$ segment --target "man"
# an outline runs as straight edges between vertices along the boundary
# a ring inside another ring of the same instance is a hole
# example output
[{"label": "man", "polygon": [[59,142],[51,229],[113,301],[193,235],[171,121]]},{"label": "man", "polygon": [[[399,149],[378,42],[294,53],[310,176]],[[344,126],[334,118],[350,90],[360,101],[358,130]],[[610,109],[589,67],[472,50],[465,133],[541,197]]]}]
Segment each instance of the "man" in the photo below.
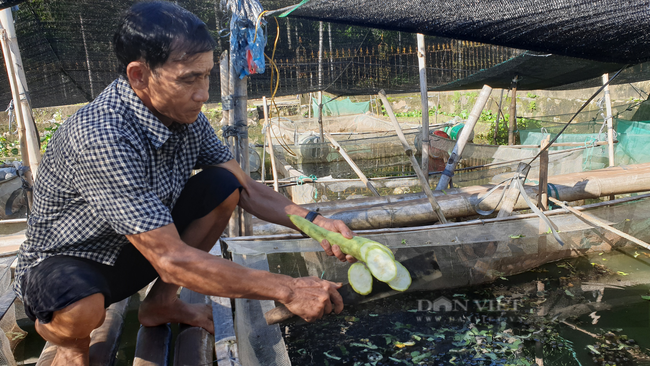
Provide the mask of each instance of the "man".
[{"label": "man", "polygon": [[[145,327],[177,322],[198,326],[214,333],[210,307],[182,303],[176,295],[179,285],[209,295],[275,300],[284,304],[294,313],[311,322],[332,310],[338,313],[344,308],[336,284],[314,278],[293,278],[245,268],[206,253],[221,235],[234,208],[239,205],[259,218],[292,227],[287,214],[300,215],[323,227],[351,237],[352,233],[342,222],[328,219],[302,209],[244,174],[226,147],[219,142],[201,110],[208,97],[209,78],[213,65],[214,42],[204,24],[194,15],[172,3],[151,2],[136,4],[127,12],[114,38],[115,51],[127,77],[115,81],[100,95],[63,124],[52,139],[42,162],[34,192],[35,201],[25,244],[21,246],[15,284],[16,292],[22,297],[27,315],[36,322],[36,331],[59,348],[52,365],[87,365],[91,331],[103,323],[106,307],[131,295],[159,277],[140,307],[139,320]],[[322,245],[327,253],[343,260],[355,261],[324,241]],[[190,178],[194,166],[204,168],[202,172]]]}]

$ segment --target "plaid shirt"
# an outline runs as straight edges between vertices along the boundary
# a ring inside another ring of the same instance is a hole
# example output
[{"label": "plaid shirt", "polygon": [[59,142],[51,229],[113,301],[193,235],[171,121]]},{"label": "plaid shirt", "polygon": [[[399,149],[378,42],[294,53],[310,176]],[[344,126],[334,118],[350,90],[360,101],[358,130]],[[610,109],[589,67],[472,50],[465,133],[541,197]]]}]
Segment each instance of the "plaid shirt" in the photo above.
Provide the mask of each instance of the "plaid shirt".
[{"label": "plaid shirt", "polygon": [[27,240],[21,245],[14,288],[18,296],[22,296],[20,289],[25,272],[45,259],[57,255],[65,255],[86,258],[108,265],[114,264],[122,247],[129,242],[125,235],[146,232],[172,223],[171,210],[195,167],[224,163],[233,158],[228,148],[220,142],[205,116],[201,112],[195,123],[187,125],[175,124],[168,128],[142,103],[125,79],[120,78],[107,87],[93,102],[78,111],[58,129],[49,144],[40,166],[34,190],[34,206],[28,221]]}]

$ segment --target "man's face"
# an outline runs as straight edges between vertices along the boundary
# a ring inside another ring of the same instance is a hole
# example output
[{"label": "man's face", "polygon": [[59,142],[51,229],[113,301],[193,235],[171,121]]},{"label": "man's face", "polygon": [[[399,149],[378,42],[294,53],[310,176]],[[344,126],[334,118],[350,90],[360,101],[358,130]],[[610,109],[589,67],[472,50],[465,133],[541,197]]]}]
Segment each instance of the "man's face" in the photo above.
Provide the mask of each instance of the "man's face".
[{"label": "man's face", "polygon": [[173,122],[184,124],[190,124],[196,121],[203,105],[209,98],[209,76],[214,64],[212,51],[189,56],[175,52],[172,52],[167,62],[152,71],[149,76],[147,91],[153,113],[168,127]]}]

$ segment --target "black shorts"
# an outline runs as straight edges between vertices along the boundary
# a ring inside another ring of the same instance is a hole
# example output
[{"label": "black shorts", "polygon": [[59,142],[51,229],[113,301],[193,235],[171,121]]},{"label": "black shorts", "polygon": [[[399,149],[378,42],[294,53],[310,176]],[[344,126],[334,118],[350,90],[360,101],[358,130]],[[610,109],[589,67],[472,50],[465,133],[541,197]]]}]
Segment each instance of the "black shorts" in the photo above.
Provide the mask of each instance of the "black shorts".
[{"label": "black shorts", "polygon": [[[22,291],[26,314],[33,322],[38,318],[41,323],[49,323],[55,311],[60,310],[84,298],[97,293],[103,294],[105,299],[105,308],[134,294],[158,277],[158,273],[140,252],[131,244],[127,244],[121,251],[114,266],[105,265],[88,259],[61,255],[48,258],[26,272],[23,278]],[[205,216],[219,205],[237,189],[241,189],[241,185],[232,173],[222,168],[208,168],[188,180],[172,212],[174,223],[180,234],[194,221]]]}]

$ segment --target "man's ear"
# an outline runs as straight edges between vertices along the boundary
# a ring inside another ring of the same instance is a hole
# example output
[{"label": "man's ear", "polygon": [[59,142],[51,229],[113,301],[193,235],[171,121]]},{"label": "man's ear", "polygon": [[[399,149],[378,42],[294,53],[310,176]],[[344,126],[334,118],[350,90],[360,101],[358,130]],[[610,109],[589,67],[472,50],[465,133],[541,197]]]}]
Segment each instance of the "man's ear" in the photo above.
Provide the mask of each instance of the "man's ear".
[{"label": "man's ear", "polygon": [[133,61],[127,65],[126,74],[132,88],[141,90],[147,88],[149,79],[151,75],[151,72],[148,66],[142,61]]}]

